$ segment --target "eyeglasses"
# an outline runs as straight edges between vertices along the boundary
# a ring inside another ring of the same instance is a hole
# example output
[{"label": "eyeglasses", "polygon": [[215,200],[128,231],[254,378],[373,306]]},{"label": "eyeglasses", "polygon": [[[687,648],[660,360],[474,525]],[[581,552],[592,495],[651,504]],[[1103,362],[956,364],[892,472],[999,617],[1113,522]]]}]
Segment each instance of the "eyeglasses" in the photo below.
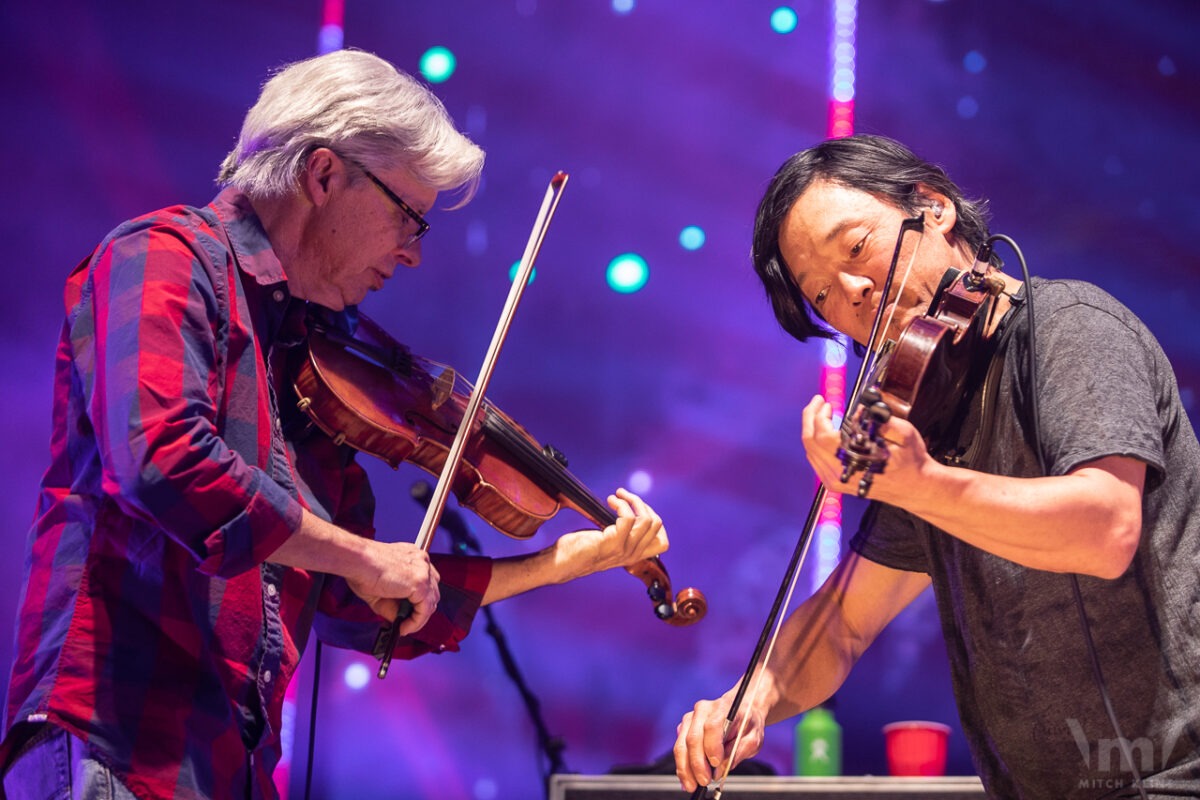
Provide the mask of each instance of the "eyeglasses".
[{"label": "eyeglasses", "polygon": [[357,167],[394,203],[398,206],[405,215],[417,226],[416,230],[408,235],[403,244],[406,247],[421,239],[428,231],[430,227],[429,223],[414,209],[395,193],[378,178],[362,165],[350,159],[346,158],[345,160]]}]

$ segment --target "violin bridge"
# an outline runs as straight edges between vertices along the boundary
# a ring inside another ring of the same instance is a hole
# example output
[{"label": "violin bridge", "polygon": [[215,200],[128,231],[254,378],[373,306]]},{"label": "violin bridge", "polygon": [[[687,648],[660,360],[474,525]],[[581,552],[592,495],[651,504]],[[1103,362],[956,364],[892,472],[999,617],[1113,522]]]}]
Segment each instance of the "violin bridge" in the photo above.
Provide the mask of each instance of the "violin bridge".
[{"label": "violin bridge", "polygon": [[433,410],[436,410],[449,399],[452,394],[456,378],[456,371],[452,368],[446,367],[437,377],[431,387],[431,406]]}]

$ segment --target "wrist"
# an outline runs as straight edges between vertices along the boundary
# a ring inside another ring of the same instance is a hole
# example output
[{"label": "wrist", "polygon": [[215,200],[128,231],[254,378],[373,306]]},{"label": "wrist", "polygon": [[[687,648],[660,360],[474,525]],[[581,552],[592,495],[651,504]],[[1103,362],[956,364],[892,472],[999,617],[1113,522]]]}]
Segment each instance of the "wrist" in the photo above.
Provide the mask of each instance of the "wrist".
[{"label": "wrist", "polygon": [[897,487],[897,496],[885,501],[926,520],[951,504],[962,502],[971,485],[972,477],[978,474],[964,468],[948,466],[928,456],[911,480],[906,480],[903,487]]}]

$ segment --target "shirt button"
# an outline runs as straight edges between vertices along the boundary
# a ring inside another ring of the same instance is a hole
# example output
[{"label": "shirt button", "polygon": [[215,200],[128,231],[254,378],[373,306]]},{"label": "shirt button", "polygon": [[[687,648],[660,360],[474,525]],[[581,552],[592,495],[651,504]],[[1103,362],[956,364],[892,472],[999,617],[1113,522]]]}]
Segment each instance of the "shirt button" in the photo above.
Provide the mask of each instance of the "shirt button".
[{"label": "shirt button", "polygon": [[270,683],[272,678],[272,672],[269,670],[265,670],[263,674],[263,679],[264,683]]},{"label": "shirt button", "polygon": [[281,289],[277,289],[273,292],[272,296],[275,302],[279,303],[284,301],[285,297],[285,292]]},{"label": "shirt button", "polygon": [[266,590],[269,597],[275,597],[277,593],[277,587],[273,584],[268,584]]}]

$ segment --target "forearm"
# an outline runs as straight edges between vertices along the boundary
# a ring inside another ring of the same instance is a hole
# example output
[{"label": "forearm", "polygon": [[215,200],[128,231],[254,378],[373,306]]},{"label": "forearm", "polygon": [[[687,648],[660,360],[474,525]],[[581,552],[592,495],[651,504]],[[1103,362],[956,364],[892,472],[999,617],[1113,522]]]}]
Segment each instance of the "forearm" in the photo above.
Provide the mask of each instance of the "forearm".
[{"label": "forearm", "polygon": [[883,492],[871,491],[874,497],[907,510],[961,540],[999,556],[1032,568],[1058,572],[1074,572],[1112,578],[1123,573],[1136,549],[1141,527],[1141,485],[1145,467],[1130,459],[1101,459],[1098,463],[1116,468],[1112,471],[1088,466],[1066,475],[1035,478],[1013,478],[986,474],[929,461],[917,479]]},{"label": "forearm", "polygon": [[351,533],[323,520],[305,509],[300,525],[285,542],[270,555],[269,561],[292,567],[342,576],[354,581],[368,581],[377,578],[381,568],[376,565],[375,551],[379,545],[374,540]]},{"label": "forearm", "polygon": [[481,604],[487,605],[544,585],[563,582],[557,577],[561,567],[555,564],[554,548],[550,547],[529,555],[503,558],[494,560],[492,567],[492,575]]},{"label": "forearm", "polygon": [[609,505],[619,513],[615,522],[604,530],[583,530],[564,534],[548,547],[529,555],[500,559],[494,562],[491,579],[482,601],[484,605],[542,586],[566,582],[586,575],[617,567],[628,566],[667,550],[668,541],[659,516],[637,496],[621,489],[608,498]]},{"label": "forearm", "polygon": [[845,628],[827,600],[818,593],[796,609],[785,622],[763,680],[762,691],[768,725],[810,709],[832,696],[844,681],[865,647]]},{"label": "forearm", "polygon": [[589,569],[583,557],[576,551],[572,551],[564,537],[548,547],[531,554],[501,558],[493,561],[491,578],[481,604],[487,605],[542,586],[564,583],[587,574],[596,569]]}]

